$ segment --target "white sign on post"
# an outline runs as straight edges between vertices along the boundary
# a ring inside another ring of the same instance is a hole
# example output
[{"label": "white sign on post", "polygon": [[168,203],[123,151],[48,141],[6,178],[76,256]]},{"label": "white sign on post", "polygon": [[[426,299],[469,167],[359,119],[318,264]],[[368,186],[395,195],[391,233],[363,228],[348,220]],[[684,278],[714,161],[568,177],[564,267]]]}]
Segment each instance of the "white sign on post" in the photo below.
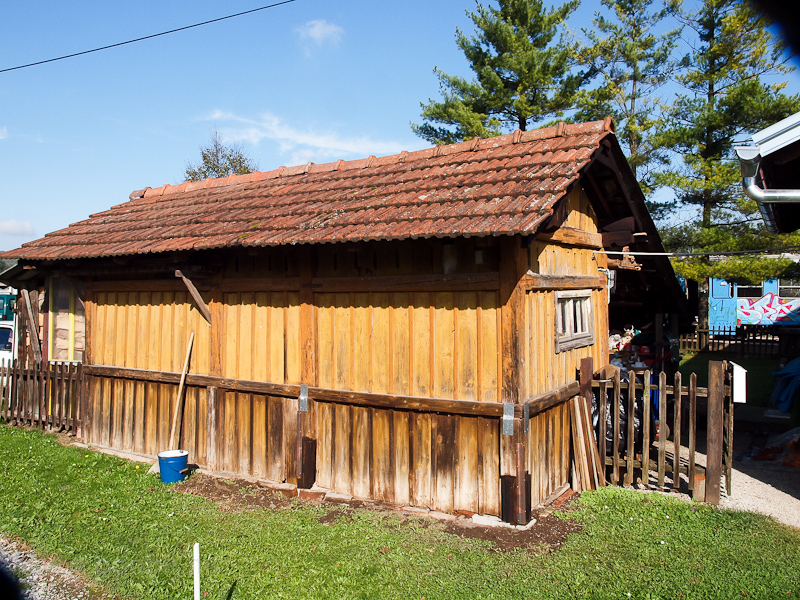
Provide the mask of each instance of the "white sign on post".
[{"label": "white sign on post", "polygon": [[747,370],[736,363],[731,362],[733,369],[732,394],[734,403],[746,403],[746,378]]}]

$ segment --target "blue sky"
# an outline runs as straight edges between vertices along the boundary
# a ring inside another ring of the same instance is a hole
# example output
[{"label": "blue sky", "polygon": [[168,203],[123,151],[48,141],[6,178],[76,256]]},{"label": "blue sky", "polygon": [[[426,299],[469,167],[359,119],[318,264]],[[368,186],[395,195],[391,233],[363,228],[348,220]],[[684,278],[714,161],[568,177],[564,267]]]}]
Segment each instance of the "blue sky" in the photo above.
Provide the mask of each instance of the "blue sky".
[{"label": "blue sky", "polygon": [[[409,122],[419,122],[420,102],[439,97],[434,65],[450,73],[469,76],[467,63],[453,41],[456,28],[473,31],[464,10],[474,10],[473,0],[405,0],[401,2],[297,0],[291,4],[162,37],[67,60],[0,74],[0,249],[11,249],[127,200],[132,190],[182,182],[186,161],[195,161],[215,128],[226,142],[238,142],[262,171],[311,161],[319,163],[415,150],[429,145],[411,132]],[[63,2],[5,2],[0,30],[0,69],[81,51],[192,24],[265,5],[268,0],[102,2],[94,0]],[[574,27],[588,23],[600,0],[584,0]],[[800,91],[800,76],[791,75],[790,91]]]}]

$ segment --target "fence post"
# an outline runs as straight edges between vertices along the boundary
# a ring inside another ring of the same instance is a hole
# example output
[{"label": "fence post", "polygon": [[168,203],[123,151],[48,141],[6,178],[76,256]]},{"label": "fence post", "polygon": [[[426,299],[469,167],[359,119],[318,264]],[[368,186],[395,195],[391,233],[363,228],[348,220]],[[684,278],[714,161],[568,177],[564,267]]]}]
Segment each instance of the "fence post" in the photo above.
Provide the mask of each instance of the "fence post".
[{"label": "fence post", "polygon": [[76,432],[76,436],[85,443],[89,442],[91,433],[90,413],[89,408],[90,402],[91,382],[90,378],[84,371],[83,364],[79,363],[78,368],[77,384],[78,390],[78,401],[74,406],[73,421]]},{"label": "fence post", "polygon": [[718,505],[720,500],[720,481],[722,473],[724,415],[724,370],[722,362],[713,361],[709,363],[708,388],[707,442],[706,489],[705,499],[708,503]]},{"label": "fence post", "polygon": [[723,458],[726,492],[730,497],[731,491],[733,448],[734,419],[733,388],[733,380],[732,367],[730,363],[726,362],[724,367],[727,383],[730,387],[731,393],[726,395],[724,399],[725,430],[724,439],[724,447]]}]

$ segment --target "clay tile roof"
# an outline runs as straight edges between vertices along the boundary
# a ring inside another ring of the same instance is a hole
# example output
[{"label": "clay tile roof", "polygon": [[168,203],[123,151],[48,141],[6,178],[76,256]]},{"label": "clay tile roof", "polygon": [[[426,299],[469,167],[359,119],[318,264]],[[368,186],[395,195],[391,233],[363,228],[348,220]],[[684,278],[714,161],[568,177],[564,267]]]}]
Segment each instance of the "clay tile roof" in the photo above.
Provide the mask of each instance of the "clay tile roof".
[{"label": "clay tile roof", "polygon": [[240,246],[264,246],[427,237],[477,236],[533,233],[580,177],[605,137],[614,134],[611,120],[578,124],[559,124],[551,127],[376,158],[282,167],[276,170],[132,191],[130,200],[0,256],[33,260],[73,259]]}]

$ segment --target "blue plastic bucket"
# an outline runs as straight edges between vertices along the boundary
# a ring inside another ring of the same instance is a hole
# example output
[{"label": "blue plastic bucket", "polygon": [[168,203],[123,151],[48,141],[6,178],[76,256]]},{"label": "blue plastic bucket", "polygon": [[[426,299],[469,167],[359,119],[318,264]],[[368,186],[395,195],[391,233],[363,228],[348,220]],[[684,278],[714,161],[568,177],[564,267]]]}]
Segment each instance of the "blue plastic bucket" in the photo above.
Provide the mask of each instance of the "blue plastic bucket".
[{"label": "blue plastic bucket", "polygon": [[182,450],[170,450],[158,453],[160,476],[162,483],[168,484],[183,481],[185,478],[188,460],[188,451]]}]

